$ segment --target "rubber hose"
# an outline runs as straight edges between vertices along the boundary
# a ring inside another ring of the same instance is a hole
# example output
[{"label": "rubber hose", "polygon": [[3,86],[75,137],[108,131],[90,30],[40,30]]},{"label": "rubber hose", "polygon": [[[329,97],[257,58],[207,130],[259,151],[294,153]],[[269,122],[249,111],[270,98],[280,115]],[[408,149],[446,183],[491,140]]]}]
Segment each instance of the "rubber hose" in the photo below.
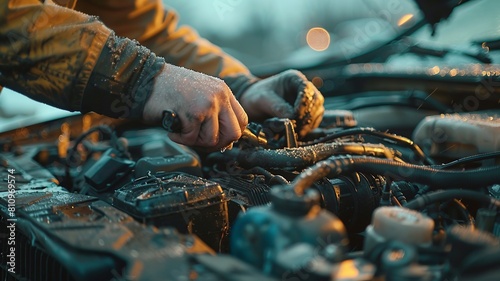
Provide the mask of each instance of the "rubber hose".
[{"label": "rubber hose", "polygon": [[241,150],[235,149],[227,151],[223,154],[218,153],[210,154],[209,161],[214,163],[226,159],[236,159],[239,165],[248,169],[258,166],[266,169],[273,168],[291,168],[300,169],[308,167],[315,164],[319,161],[326,159],[334,155],[345,154],[366,155],[390,158],[395,157],[395,151],[380,144],[360,143],[322,143],[303,147],[279,149],[251,149]]},{"label": "rubber hose", "polygon": [[359,156],[333,156],[326,160],[320,162],[301,173],[292,183],[293,187],[298,194],[303,194],[304,190],[310,187],[315,181],[327,176],[334,177],[340,174],[355,171],[381,175],[389,177],[395,180],[401,179],[429,185],[433,188],[441,188],[445,189],[450,187],[459,188],[482,187],[496,183],[500,183],[500,166],[462,171],[444,170],[436,169],[428,166],[409,164],[371,157]]},{"label": "rubber hose", "polygon": [[500,206],[500,201],[493,198],[485,194],[475,191],[459,189],[451,189],[449,190],[441,190],[430,192],[421,196],[420,196],[406,204],[403,206],[406,208],[417,210],[422,208],[432,203],[450,200],[456,198],[460,198],[473,200],[481,203],[487,205],[493,205],[499,208]]}]

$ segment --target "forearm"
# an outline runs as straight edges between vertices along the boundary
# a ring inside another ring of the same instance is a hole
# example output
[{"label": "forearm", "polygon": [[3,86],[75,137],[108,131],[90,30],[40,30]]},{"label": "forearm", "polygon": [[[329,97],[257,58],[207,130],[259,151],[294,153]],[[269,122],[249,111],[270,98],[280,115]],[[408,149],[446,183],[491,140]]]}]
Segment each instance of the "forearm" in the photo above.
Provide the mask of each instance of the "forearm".
[{"label": "forearm", "polygon": [[160,0],[78,0],[76,9],[99,17],[102,21],[119,35],[137,40],[160,56],[164,57],[167,62],[223,79],[237,96],[249,86],[255,79],[244,65],[221,50],[221,49],[200,37],[192,28],[186,27],[177,28],[178,17],[175,11],[166,9]]},{"label": "forearm", "polygon": [[73,111],[93,111],[114,117],[142,117],[142,108],[151,90],[153,79],[164,65],[163,61],[146,49],[127,39],[118,38],[96,18],[52,4],[42,4],[36,0],[1,1],[0,9],[0,84],[17,91],[39,101],[61,108]]}]

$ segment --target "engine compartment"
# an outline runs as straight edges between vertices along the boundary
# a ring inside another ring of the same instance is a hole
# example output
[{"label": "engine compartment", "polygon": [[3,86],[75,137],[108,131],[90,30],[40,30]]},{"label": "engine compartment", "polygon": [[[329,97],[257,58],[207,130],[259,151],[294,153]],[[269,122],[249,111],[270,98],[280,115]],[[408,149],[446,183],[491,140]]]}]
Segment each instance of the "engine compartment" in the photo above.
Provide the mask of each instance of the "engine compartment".
[{"label": "engine compartment", "polygon": [[473,112],[433,115],[423,119],[408,137],[369,127],[360,126],[353,110],[329,108],[329,101],[322,125],[303,139],[298,139],[292,120],[275,118],[249,125],[242,137],[231,150],[208,152],[180,145],[169,140],[162,128],[90,114],[72,116],[3,133],[0,154],[3,180],[0,186],[2,246],[0,277],[5,280],[487,280],[498,275],[500,221],[498,216],[500,178],[496,137],[499,120],[494,114]]}]

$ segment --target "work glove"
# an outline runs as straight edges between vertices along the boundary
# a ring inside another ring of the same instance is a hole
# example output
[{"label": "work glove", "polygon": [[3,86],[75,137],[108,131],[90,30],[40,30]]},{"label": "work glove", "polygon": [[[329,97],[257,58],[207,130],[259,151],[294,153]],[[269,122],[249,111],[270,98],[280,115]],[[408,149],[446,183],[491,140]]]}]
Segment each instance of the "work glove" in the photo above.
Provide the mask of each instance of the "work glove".
[{"label": "work glove", "polygon": [[247,115],[225,82],[220,79],[184,68],[167,64],[155,80],[152,93],[145,105],[143,113],[143,120],[160,124],[165,110],[175,113],[180,120],[180,132],[170,132],[169,137],[174,141],[185,145],[206,148],[206,150],[218,150],[229,146],[235,141],[239,139],[248,122]]},{"label": "work glove", "polygon": [[261,121],[267,118],[274,117],[287,118],[295,120],[296,124],[296,130],[300,137],[304,137],[310,131],[318,127],[322,119],[324,111],[324,98],[317,88],[300,72],[296,70],[288,70],[265,79],[259,80],[249,87],[240,97],[240,102],[251,121]]}]

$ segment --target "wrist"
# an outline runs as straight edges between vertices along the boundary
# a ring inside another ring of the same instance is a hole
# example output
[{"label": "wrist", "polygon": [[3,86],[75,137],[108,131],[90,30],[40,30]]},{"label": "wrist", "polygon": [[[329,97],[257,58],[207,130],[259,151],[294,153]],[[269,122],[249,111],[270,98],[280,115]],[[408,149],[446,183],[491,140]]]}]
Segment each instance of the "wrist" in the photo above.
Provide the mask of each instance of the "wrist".
[{"label": "wrist", "polygon": [[115,118],[125,118],[138,119],[142,117],[145,104],[152,92],[155,78],[161,70],[165,64],[163,58],[158,57],[148,49],[135,43],[129,39],[119,37],[111,35],[103,48],[88,82],[83,95],[81,110],[83,112],[93,111],[100,114]]},{"label": "wrist", "polygon": [[224,81],[229,87],[238,101],[241,101],[241,98],[246,91],[253,85],[257,82],[261,80],[261,79],[256,77],[252,75],[244,74],[241,75],[229,76],[223,78]]}]

